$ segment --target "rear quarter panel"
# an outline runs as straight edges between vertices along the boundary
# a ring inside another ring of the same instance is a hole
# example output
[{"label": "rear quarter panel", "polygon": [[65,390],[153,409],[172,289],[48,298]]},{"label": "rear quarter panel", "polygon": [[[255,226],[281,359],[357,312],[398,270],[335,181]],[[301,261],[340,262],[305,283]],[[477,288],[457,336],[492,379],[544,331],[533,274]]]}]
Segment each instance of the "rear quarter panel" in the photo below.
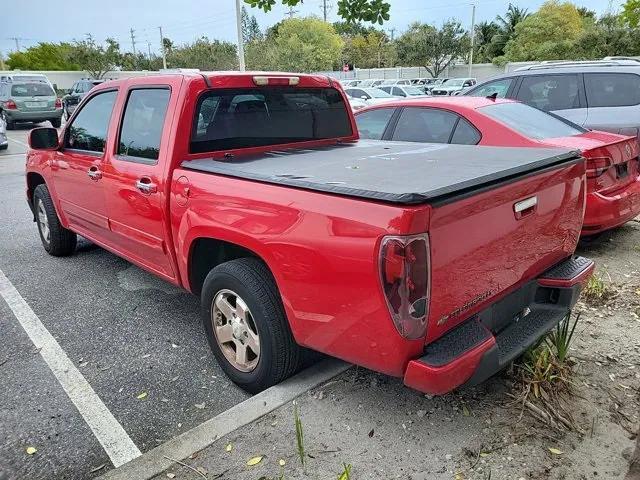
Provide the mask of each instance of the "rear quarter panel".
[{"label": "rear quarter panel", "polygon": [[182,208],[173,193],[171,212],[181,277],[188,280],[189,258],[194,240],[204,237],[232,242],[251,250],[264,260],[275,277],[295,339],[301,345],[396,376],[401,376],[408,360],[421,353],[424,341],[405,341],[395,330],[382,293],[378,269],[378,256],[380,241],[386,234],[406,234],[424,232],[428,224],[429,207],[406,208],[214,175],[179,169],[174,172],[174,178],[186,176],[191,184],[189,203]]}]

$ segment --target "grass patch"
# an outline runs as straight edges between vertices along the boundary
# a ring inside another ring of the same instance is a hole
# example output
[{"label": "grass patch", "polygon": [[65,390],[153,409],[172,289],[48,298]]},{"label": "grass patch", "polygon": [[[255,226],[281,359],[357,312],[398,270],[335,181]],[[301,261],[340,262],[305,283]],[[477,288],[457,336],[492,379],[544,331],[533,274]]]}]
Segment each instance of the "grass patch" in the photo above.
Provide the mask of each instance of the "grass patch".
[{"label": "grass patch", "polygon": [[601,306],[605,304],[610,300],[615,297],[617,293],[615,289],[608,285],[600,278],[594,274],[589,279],[582,292],[582,298],[589,306]]},{"label": "grass patch", "polygon": [[297,452],[301,462],[303,469],[305,466],[305,457],[304,438],[303,427],[302,422],[299,415],[298,405],[294,401],[294,420],[295,424],[296,440]]},{"label": "grass patch", "polygon": [[566,317],[546,336],[527,351],[515,365],[518,378],[518,390],[516,394],[511,396],[522,406],[522,411],[528,410],[531,415],[549,425],[559,430],[580,430],[579,426],[574,421],[567,407],[571,396],[573,386],[572,379],[574,362],[570,359],[569,351],[580,314],[573,316],[569,312]]},{"label": "grass patch", "polygon": [[353,465],[344,463],[343,466],[343,471],[339,474],[338,479],[339,480],[351,480],[351,475],[350,477],[352,466]]}]

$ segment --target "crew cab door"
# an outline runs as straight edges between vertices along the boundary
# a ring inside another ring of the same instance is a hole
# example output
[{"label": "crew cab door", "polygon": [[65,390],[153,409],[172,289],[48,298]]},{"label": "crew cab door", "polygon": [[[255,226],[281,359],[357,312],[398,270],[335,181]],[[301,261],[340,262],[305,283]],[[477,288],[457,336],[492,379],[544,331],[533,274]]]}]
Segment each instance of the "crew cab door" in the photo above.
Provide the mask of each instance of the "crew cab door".
[{"label": "crew cab door", "polygon": [[165,190],[165,177],[170,156],[167,139],[171,121],[168,111],[172,93],[170,86],[144,85],[138,83],[125,93],[124,106],[119,113],[118,137],[106,169],[106,200],[113,245],[116,250],[142,266],[170,280],[176,278],[168,241],[169,236],[167,198]]},{"label": "crew cab door", "polygon": [[70,124],[65,129],[62,149],[56,152],[52,160],[51,168],[53,172],[54,185],[60,208],[71,229],[99,241],[104,241],[108,234],[109,229],[104,192],[104,180],[105,146],[107,142],[107,132],[118,90],[104,90],[98,92],[89,99]]}]

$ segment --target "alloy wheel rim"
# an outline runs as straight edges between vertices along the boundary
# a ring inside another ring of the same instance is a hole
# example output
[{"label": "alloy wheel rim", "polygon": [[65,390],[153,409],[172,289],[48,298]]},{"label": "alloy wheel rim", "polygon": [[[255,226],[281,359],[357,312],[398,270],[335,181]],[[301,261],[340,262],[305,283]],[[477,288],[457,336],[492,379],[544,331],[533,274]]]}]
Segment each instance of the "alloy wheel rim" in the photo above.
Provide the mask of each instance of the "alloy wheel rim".
[{"label": "alloy wheel rim", "polygon": [[211,320],[215,337],[218,345],[225,357],[233,367],[242,372],[250,372],[255,369],[260,358],[260,341],[258,331],[252,315],[246,303],[241,297],[231,290],[223,289],[216,294],[212,302],[211,315]]},{"label": "alloy wheel rim", "polygon": [[38,225],[41,233],[47,245],[50,241],[50,229],[48,219],[44,205],[42,200],[38,199],[37,212]]}]

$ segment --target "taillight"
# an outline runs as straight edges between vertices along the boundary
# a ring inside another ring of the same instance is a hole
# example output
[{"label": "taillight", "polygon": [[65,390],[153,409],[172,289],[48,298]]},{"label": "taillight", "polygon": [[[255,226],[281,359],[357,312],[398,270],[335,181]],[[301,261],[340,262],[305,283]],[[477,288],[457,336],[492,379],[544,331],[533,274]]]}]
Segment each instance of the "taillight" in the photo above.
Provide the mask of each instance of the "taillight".
[{"label": "taillight", "polygon": [[17,107],[16,103],[12,100],[8,100],[5,104],[5,108],[8,110],[16,110],[17,108]]},{"label": "taillight", "polygon": [[55,108],[57,109],[62,108],[62,104],[61,99],[57,98],[56,97],[55,104]]},{"label": "taillight", "polygon": [[613,164],[613,160],[609,157],[586,157],[586,174],[587,178],[596,178],[600,176],[610,168]]},{"label": "taillight", "polygon": [[426,333],[429,302],[430,265],[428,236],[426,234],[409,236],[391,236],[383,238],[380,254],[380,270],[382,286],[391,316],[397,330],[402,336],[408,339],[417,339],[423,337]]}]

